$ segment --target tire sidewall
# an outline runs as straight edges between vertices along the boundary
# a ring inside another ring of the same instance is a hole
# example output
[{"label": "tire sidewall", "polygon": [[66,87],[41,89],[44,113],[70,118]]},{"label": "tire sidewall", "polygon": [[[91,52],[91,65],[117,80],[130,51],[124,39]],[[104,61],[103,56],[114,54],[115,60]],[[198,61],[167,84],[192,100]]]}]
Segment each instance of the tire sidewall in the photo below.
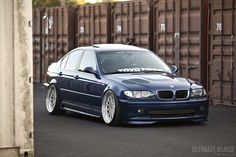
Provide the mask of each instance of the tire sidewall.
[{"label": "tire sidewall", "polygon": [[50,88],[54,88],[56,92],[56,101],[55,106],[52,112],[49,112],[47,108],[48,113],[54,115],[59,114],[63,112],[64,111],[60,109],[60,101],[61,103],[60,98],[60,94],[59,94],[57,86],[55,84],[51,84],[48,88],[47,95],[48,98],[49,94],[48,96]]},{"label": "tire sidewall", "polygon": [[102,102],[102,106],[103,108],[103,104],[106,102],[107,96],[108,98],[111,94],[114,98],[115,102],[115,111],[112,121],[109,123],[105,122],[104,118],[103,117],[103,113],[102,111],[102,116],[104,123],[110,126],[119,125],[120,121],[120,107],[118,102],[117,97],[111,90],[108,90],[104,95]]}]

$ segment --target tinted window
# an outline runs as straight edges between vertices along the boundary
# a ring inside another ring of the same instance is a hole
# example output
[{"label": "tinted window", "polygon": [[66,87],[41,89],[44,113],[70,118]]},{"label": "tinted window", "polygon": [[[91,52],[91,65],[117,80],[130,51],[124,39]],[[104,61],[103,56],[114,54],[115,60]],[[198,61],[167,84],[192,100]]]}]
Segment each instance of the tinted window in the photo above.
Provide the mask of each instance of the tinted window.
[{"label": "tinted window", "polygon": [[81,61],[81,62],[79,70],[84,71],[85,68],[88,67],[94,67],[92,68],[96,69],[96,61],[94,53],[90,51],[85,51],[85,52]]},{"label": "tinted window", "polygon": [[64,67],[68,70],[77,70],[78,68],[79,62],[80,62],[83,55],[83,50],[76,50],[78,51],[74,51],[70,53],[68,60],[66,64],[66,67]]},{"label": "tinted window", "polygon": [[157,56],[154,53],[146,51],[115,51],[113,52],[99,52],[97,56],[98,56],[98,60],[100,63],[102,70],[105,74],[114,73],[124,73],[131,72],[129,73],[136,72],[160,72],[160,71],[164,72],[171,73],[170,68]]},{"label": "tinted window", "polygon": [[66,63],[68,59],[68,56],[70,55],[65,56],[63,59],[62,59],[60,67],[63,68],[65,68]]}]

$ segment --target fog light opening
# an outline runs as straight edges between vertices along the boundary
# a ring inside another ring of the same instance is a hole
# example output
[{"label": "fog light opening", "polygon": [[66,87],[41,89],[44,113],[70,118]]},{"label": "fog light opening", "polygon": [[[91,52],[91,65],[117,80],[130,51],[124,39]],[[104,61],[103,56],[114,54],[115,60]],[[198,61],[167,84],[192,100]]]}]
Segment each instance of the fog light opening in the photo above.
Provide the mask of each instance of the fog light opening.
[{"label": "fog light opening", "polygon": [[205,107],[204,106],[200,106],[200,111],[204,111],[205,109]]}]

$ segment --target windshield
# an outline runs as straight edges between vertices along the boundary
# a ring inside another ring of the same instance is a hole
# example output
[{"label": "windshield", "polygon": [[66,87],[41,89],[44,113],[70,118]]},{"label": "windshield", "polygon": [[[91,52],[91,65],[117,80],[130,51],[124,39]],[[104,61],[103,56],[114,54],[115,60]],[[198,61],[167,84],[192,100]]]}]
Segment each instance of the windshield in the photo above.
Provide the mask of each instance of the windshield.
[{"label": "windshield", "polygon": [[162,72],[171,73],[171,71],[169,67],[157,56],[154,53],[146,51],[111,51],[107,52],[101,52],[97,53],[98,59],[98,61],[104,74],[125,73],[129,73],[148,72]]}]

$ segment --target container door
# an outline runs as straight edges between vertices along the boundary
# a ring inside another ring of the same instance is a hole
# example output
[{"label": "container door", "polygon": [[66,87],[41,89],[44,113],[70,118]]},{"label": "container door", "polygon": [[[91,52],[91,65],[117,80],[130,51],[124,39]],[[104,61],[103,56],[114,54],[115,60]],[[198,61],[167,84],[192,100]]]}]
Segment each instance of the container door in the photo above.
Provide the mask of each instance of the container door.
[{"label": "container door", "polygon": [[76,43],[75,43],[77,47],[95,44],[105,44],[110,42],[110,20],[110,4],[106,3],[99,3],[101,4],[86,5],[82,5],[78,6],[78,10],[76,12],[76,24],[75,28],[76,38]]},{"label": "container door", "polygon": [[42,67],[41,57],[42,53],[41,54],[42,48],[41,50],[42,42],[42,30],[41,32],[42,23],[41,19],[42,15],[42,9],[34,9],[33,12],[33,70],[33,80],[35,83],[39,83],[41,82],[42,74],[41,70],[42,71],[41,67]]},{"label": "container door", "polygon": [[146,0],[140,0],[138,1],[118,2],[112,4],[112,43],[124,44],[128,44],[146,48],[152,50],[152,22],[151,18],[152,10],[152,1]]},{"label": "container door", "polygon": [[41,82],[45,82],[46,81],[47,73],[47,69],[49,65],[53,62],[58,61],[61,57],[72,49],[74,48],[74,18],[75,8],[67,6],[65,7],[46,8],[42,11],[41,22],[41,30],[42,34],[41,37],[42,41],[41,50]]},{"label": "container door", "polygon": [[235,66],[236,62],[235,51],[235,40],[236,14],[235,10],[236,6],[236,0],[215,0],[209,2],[210,13],[209,40],[208,75],[208,87],[209,95],[213,102],[214,103],[235,104],[236,100],[236,73]]},{"label": "container door", "polygon": [[206,61],[207,54],[206,49],[206,43],[207,39],[206,28],[204,26],[202,21],[207,18],[206,9],[207,4],[200,0],[155,0],[154,3],[154,51],[161,57],[169,64],[175,64],[179,69],[178,75],[181,76],[187,77],[200,82],[206,87],[206,68],[207,70]]}]

